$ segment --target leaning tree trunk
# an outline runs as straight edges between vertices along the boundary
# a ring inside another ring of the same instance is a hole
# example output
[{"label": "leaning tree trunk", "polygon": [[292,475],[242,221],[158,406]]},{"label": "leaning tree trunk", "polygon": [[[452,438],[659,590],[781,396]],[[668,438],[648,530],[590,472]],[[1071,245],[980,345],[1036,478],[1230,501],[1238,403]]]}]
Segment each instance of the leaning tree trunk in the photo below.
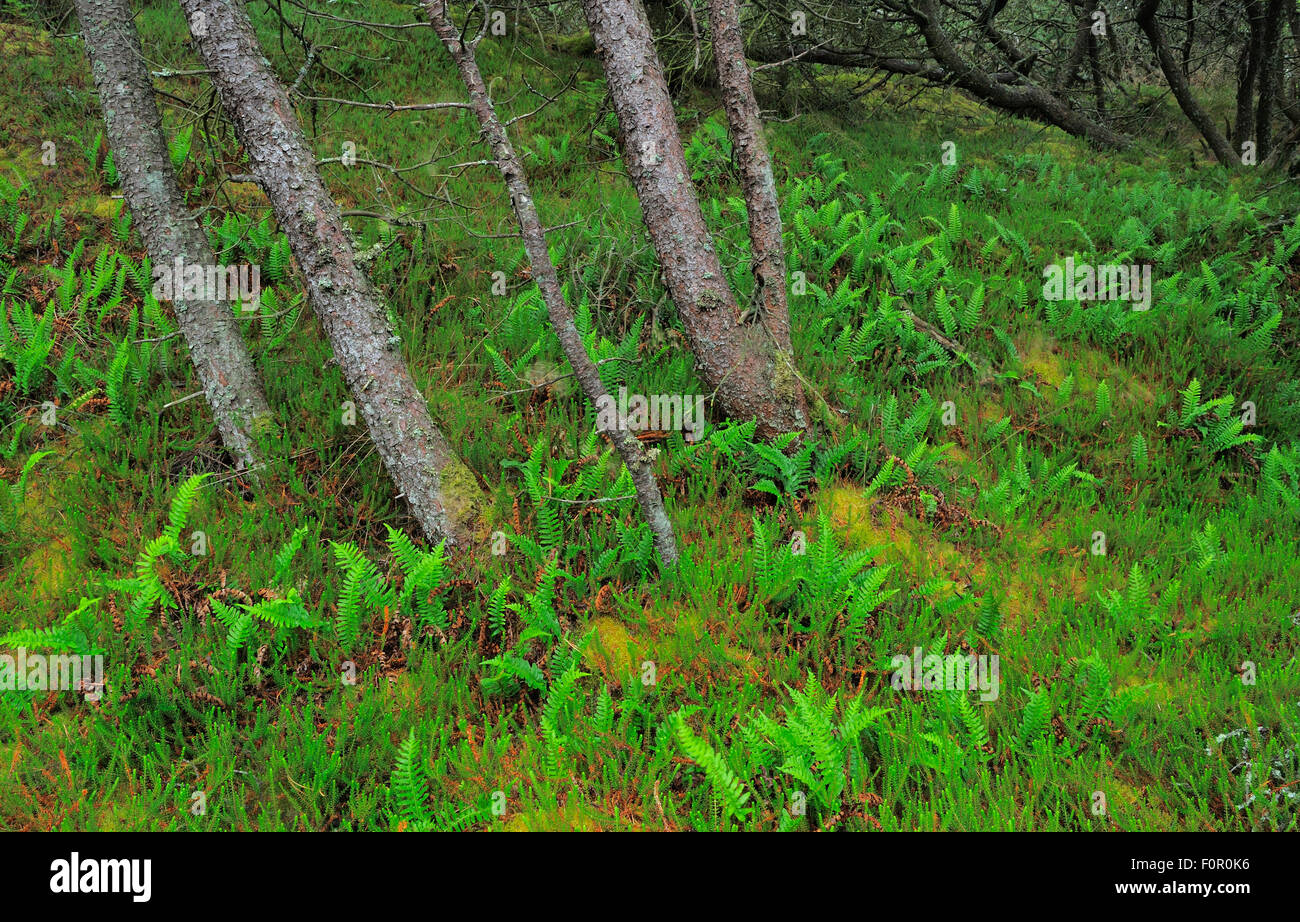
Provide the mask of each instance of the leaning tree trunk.
[{"label": "leaning tree trunk", "polygon": [[742,314],[727,281],[702,214],[685,159],[673,107],[645,14],[637,0],[583,0],[583,8],[603,67],[619,124],[626,168],[638,194],[649,235],[661,265],[665,284],[679,311],[704,385],[714,390],[724,411],[735,420],[756,420],[762,436],[806,429],[808,414],[802,387],[788,349],[779,343],[763,322],[761,305],[755,304]]},{"label": "leaning tree trunk", "polygon": [[1292,130],[1279,143],[1274,145],[1268,157],[1260,163],[1260,170],[1265,173],[1269,173],[1275,170],[1288,167],[1294,154],[1295,149],[1300,143],[1300,121],[1292,125]]},{"label": "leaning tree trunk", "polygon": [[1003,109],[1024,114],[1030,114],[1057,126],[1075,136],[1087,138],[1095,144],[1112,149],[1125,149],[1132,145],[1130,139],[1081,114],[1052,93],[1035,84],[1017,87],[1003,85],[968,62],[942,24],[938,4],[933,0],[915,0],[905,6],[905,11],[917,26],[932,56],[951,75],[950,79],[957,86]]},{"label": "leaning tree trunk", "polygon": [[[549,254],[545,233],[523,167],[498,116],[476,61],[475,50],[478,41],[463,42],[449,15],[446,0],[425,0],[425,9],[431,25],[450,53],[469,93],[470,103],[507,187],[531,265],[532,279],[537,283],[559,341],[587,398],[597,407],[610,400],[596,365],[587,352]],[[642,512],[649,524],[662,563],[671,567],[678,559],[676,541],[650,461],[639,440],[625,428],[603,426],[598,413],[598,428],[610,438],[629,471]]]},{"label": "leaning tree trunk", "polygon": [[1230,167],[1236,164],[1237,160],[1227,139],[1218,130],[1210,116],[1200,105],[1191,91],[1190,87],[1165,39],[1156,17],[1161,0],[1143,0],[1137,12],[1137,21],[1148,39],[1172,92],[1186,116],[1200,132],[1221,165]]},{"label": "leaning tree trunk", "polygon": [[753,91],[751,73],[746,59],[736,0],[710,0],[710,18],[712,27],[714,56],[733,145],[734,158],[741,171],[741,185],[747,208],[752,270],[764,322],[781,349],[791,350],[789,311],[786,281],[787,277],[782,228],[771,157],[765,141],[759,107]]},{"label": "leaning tree trunk", "polygon": [[[178,258],[187,266],[212,267],[218,264],[207,236],[188,209],[178,187],[153,90],[134,23],[129,0],[76,0],[76,7],[104,117],[108,144],[119,171],[124,196],[153,265],[172,266]],[[271,414],[260,381],[229,304],[215,300],[182,298],[183,286],[176,280],[173,304],[181,331],[224,445],[241,468],[253,465],[256,429],[269,423]]]},{"label": "leaning tree trunk", "polygon": [[181,0],[197,49],[212,78],[260,185],[264,190],[306,279],[308,298],[332,346],[335,357],[387,471],[429,539],[464,545],[472,538],[482,500],[477,482],[433,423],[426,404],[400,354],[400,342],[388,322],[382,298],[358,265],[337,204],[325,187],[287,94],[270,69],[240,0]]}]

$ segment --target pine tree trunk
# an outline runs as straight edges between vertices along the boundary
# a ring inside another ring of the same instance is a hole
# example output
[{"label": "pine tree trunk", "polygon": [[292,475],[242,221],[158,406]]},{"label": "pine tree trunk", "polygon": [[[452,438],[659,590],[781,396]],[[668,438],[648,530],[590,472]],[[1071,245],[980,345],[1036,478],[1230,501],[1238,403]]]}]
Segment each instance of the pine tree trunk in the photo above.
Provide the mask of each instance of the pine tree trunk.
[{"label": "pine tree trunk", "polygon": [[1259,89],[1255,123],[1258,157],[1265,160],[1272,151],[1272,128],[1275,98],[1281,82],[1282,63],[1280,59],[1281,39],[1284,26],[1282,0],[1269,0],[1264,16],[1259,77]]},{"label": "pine tree trunk", "polygon": [[1220,133],[1209,115],[1196,99],[1175,58],[1166,41],[1157,19],[1158,10],[1161,0],[1143,0],[1136,15],[1137,22],[1146,35],[1155,54],[1172,92],[1184,113],[1199,131],[1221,165],[1231,167],[1239,162],[1225,136]]},{"label": "pine tree trunk", "polygon": [[789,311],[786,282],[787,276],[781,220],[771,157],[765,141],[758,104],[753,91],[751,73],[746,59],[736,0],[709,0],[714,57],[733,146],[733,156],[741,172],[741,186],[747,209],[753,273],[765,323],[780,349],[789,352],[791,348]]},{"label": "pine tree trunk", "polygon": [[[128,0],[76,0],[76,7],[106,125],[106,137],[118,169],[124,197],[154,267],[171,267],[179,257],[186,266],[214,267],[218,264],[207,236],[189,210],[178,187],[153,90]],[[253,465],[257,427],[269,423],[271,415],[260,381],[229,303],[205,299],[185,300],[178,282],[173,300],[178,323],[222,441],[241,468]]]},{"label": "pine tree trunk", "polygon": [[1238,66],[1238,83],[1236,97],[1236,115],[1228,141],[1234,150],[1240,151],[1244,142],[1254,139],[1255,133],[1254,110],[1254,96],[1259,74],[1264,27],[1264,0],[1246,0],[1244,12],[1248,29],[1248,34]]},{"label": "pine tree trunk", "polygon": [[[450,18],[445,0],[425,0],[425,9],[432,26],[454,60],[469,95],[471,105],[510,194],[530,262],[533,280],[537,283],[559,341],[587,398],[598,408],[611,399],[602,382],[598,368],[587,353],[549,254],[545,233],[523,167],[497,114],[475,58],[475,43],[464,43]],[[630,473],[641,510],[652,531],[661,562],[669,567],[678,561],[676,541],[651,464],[639,441],[624,427],[600,427],[611,440]]]},{"label": "pine tree trunk", "polygon": [[[1063,96],[1074,84],[1088,49],[1092,22],[1090,9],[1084,9],[1080,15],[1075,30],[1074,40],[1064,66],[1056,82],[1056,93]],[[1072,3],[1072,9],[1078,9],[1078,4]]]},{"label": "pine tree trunk", "polygon": [[619,124],[625,167],[638,194],[647,229],[660,263],[665,284],[680,314],[703,383],[714,392],[725,414],[736,420],[756,420],[761,436],[806,429],[809,420],[802,387],[789,352],[765,325],[760,303],[742,313],[730,288],[705,223],[685,158],[669,92],[644,12],[637,0],[583,0],[582,5],[602,64]]},{"label": "pine tree trunk", "polygon": [[325,187],[286,92],[270,69],[240,0],[181,0],[199,55],[212,74],[220,99],[307,281],[308,298],[332,346],[334,355],[384,465],[428,538],[463,546],[472,539],[481,505],[481,492],[473,475],[459,459],[431,419],[425,399],[416,386],[403,359],[381,296],[357,264],[338,206]]}]

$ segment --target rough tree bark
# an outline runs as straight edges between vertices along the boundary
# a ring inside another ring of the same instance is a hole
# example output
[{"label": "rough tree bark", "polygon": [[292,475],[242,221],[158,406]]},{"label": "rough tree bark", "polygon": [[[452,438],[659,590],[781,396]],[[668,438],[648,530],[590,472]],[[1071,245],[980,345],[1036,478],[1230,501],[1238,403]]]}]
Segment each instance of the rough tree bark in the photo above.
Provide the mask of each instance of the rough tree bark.
[{"label": "rough tree bark", "polygon": [[[1291,124],[1291,130],[1276,143],[1272,145],[1272,150],[1260,164],[1261,170],[1268,172],[1289,167],[1297,147],[1300,143],[1300,101],[1286,85],[1285,73],[1275,81],[1275,104]],[[1295,5],[1287,5],[1285,12],[1293,41],[1300,51],[1300,12]]]},{"label": "rough tree bark", "polygon": [[1024,77],[1029,77],[1036,60],[1036,56],[1027,55],[1022,52],[1013,40],[998,28],[995,23],[996,16],[1005,8],[1008,0],[992,0],[983,9],[977,19],[977,25],[989,40],[1003,55],[1011,66],[1014,72]]},{"label": "rough tree bark", "polygon": [[[212,267],[218,264],[207,236],[188,209],[178,187],[153,90],[128,0],[76,0],[76,7],[106,125],[106,137],[119,172],[125,200],[134,217],[134,223],[154,266],[172,266],[178,257],[188,266]],[[272,417],[259,378],[229,304],[213,300],[180,298],[183,288],[179,284],[172,300],[180,328],[223,443],[241,468],[254,464],[255,431]]]},{"label": "rough tree bark", "polygon": [[1192,51],[1194,46],[1196,33],[1196,19],[1194,7],[1194,0],[1186,0],[1184,19],[1185,31],[1185,39],[1181,54],[1181,64],[1184,77],[1190,80],[1190,71]]},{"label": "rough tree bark", "polygon": [[[507,187],[530,262],[533,280],[538,285],[558,339],[587,398],[596,406],[610,399],[597,367],[587,352],[549,254],[545,233],[523,167],[498,116],[476,61],[477,40],[463,41],[449,14],[446,0],[425,0],[424,6],[428,19],[450,54],[468,91],[471,106]],[[641,511],[650,526],[661,562],[669,567],[678,561],[676,541],[651,464],[639,440],[625,428],[602,426],[599,414],[597,426],[609,437],[630,472]]]},{"label": "rough tree bark", "polygon": [[1263,40],[1265,0],[1246,0],[1245,9],[1248,32],[1238,67],[1238,82],[1236,98],[1236,115],[1228,142],[1234,150],[1241,150],[1243,142],[1253,139],[1255,133],[1254,110],[1254,96],[1259,74]]},{"label": "rough tree bark", "polygon": [[1235,166],[1238,160],[1224,135],[1219,132],[1212,119],[1195,98],[1174,55],[1168,45],[1156,17],[1161,0],[1143,0],[1138,10],[1136,17],[1156,56],[1172,92],[1184,113],[1200,132],[1221,166]]},{"label": "rough tree bark", "polygon": [[1088,50],[1092,24],[1091,13],[1086,4],[1073,3],[1072,6],[1076,11],[1083,7],[1076,25],[1073,44],[1056,82],[1057,94],[1063,94],[1072,87],[1077,78],[1078,71]]},{"label": "rough tree bark", "polygon": [[1281,67],[1280,55],[1283,26],[1283,0],[1269,0],[1265,11],[1259,71],[1259,92],[1255,122],[1258,157],[1265,159],[1272,151],[1273,108],[1276,94],[1281,83]]},{"label": "rough tree bark", "polygon": [[335,357],[383,463],[426,535],[432,540],[447,539],[449,545],[464,545],[473,539],[482,500],[477,482],[433,423],[426,404],[402,358],[399,341],[388,322],[382,298],[358,266],[337,205],[325,187],[289,99],[263,55],[246,12],[239,0],[181,0],[196,46],[248,156],[254,174],[266,194],[307,281],[308,298],[332,346]]},{"label": "rough tree bark", "polygon": [[1288,167],[1298,144],[1300,146],[1300,122],[1296,122],[1289,133],[1277,144],[1273,146],[1272,151],[1259,165],[1262,172],[1269,173],[1279,169]]},{"label": "rough tree bark", "polygon": [[649,235],[661,265],[665,284],[681,315],[702,381],[713,390],[725,413],[735,420],[756,420],[762,437],[807,428],[808,413],[801,383],[788,350],[781,347],[763,323],[758,303],[742,314],[728,284],[704,220],[685,159],[672,103],[644,12],[637,0],[583,0],[582,6],[604,70],[619,125],[625,165],[638,194]]},{"label": "rough tree bark", "polygon": [[1300,6],[1294,5],[1288,5],[1286,9],[1287,18],[1293,43],[1295,45],[1297,53],[1300,53]]},{"label": "rough tree bark", "polygon": [[781,220],[771,157],[766,144],[758,105],[753,91],[751,73],[746,59],[736,0],[709,0],[713,50],[724,107],[730,128],[734,159],[740,168],[742,191],[747,207],[752,270],[765,324],[782,350],[791,350],[789,309],[787,295],[787,276]]},{"label": "rough tree bark", "polygon": [[1100,44],[1097,37],[1089,30],[1088,39],[1088,45],[1089,67],[1091,76],[1094,99],[1099,116],[1105,117],[1105,95],[1103,75],[1100,59]]},{"label": "rough tree bark", "polygon": [[942,25],[936,0],[916,0],[905,5],[905,10],[917,25],[931,54],[940,65],[951,74],[955,85],[1003,109],[1024,114],[1032,114],[1076,136],[1086,138],[1099,145],[1115,149],[1124,149],[1131,145],[1130,139],[1082,115],[1053,94],[1036,85],[1012,87],[1001,84],[967,62]]}]

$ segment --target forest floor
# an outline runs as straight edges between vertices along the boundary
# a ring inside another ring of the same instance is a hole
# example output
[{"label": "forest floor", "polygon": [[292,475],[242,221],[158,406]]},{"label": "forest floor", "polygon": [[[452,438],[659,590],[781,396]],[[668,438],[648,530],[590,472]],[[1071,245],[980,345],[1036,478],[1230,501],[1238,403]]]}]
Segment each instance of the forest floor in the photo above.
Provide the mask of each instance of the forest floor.
[{"label": "forest floor", "polygon": [[[0,112],[0,337],[0,648],[102,655],[107,686],[96,701],[71,691],[0,690],[0,827],[22,829],[1296,829],[1300,822],[1300,369],[1297,250],[1295,190],[1215,168],[1193,151],[1102,153],[1053,129],[993,115],[958,96],[899,88],[818,112],[807,87],[796,118],[769,126],[792,270],[794,354],[817,407],[814,432],[780,452],[751,443],[752,430],[711,419],[699,440],[647,431],[685,561],[660,573],[629,487],[571,378],[529,276],[500,179],[490,168],[453,165],[486,157],[469,115],[303,104],[304,123],[322,160],[355,149],[358,164],[321,166],[344,208],[430,221],[425,230],[357,216],[353,223],[433,414],[487,493],[483,544],[445,555],[392,534],[417,534],[347,404],[348,396],[260,190],[213,177],[245,171],[229,129],[166,103],[174,161],[226,259],[261,266],[264,292],[247,334],[278,421],[256,483],[229,468],[197,389],[170,311],[146,296],[149,273],[98,146],[99,108],[79,42],[0,23],[7,105]],[[480,61],[507,118],[539,107],[530,87],[557,99],[512,127],[546,222],[556,258],[608,387],[641,394],[701,393],[619,160],[599,66],[580,47],[522,32],[518,41],[485,41]],[[395,46],[353,31],[354,54],[316,75],[316,95],[405,102],[461,99],[454,69],[432,35],[412,29]],[[750,295],[744,213],[716,98],[696,90],[678,112],[706,215],[740,300]],[[1044,267],[1075,263],[1150,267],[1150,304],[1044,298]],[[179,14],[147,7],[138,21],[154,70],[196,68]],[[934,660],[904,668],[922,687],[900,687],[898,656],[981,656],[998,681],[966,692],[925,682]],[[169,94],[210,104],[199,77],[160,78]],[[908,310],[961,345],[966,360],[912,327]],[[405,6],[374,2],[370,18],[403,19]],[[269,55],[281,56],[278,30],[259,17]],[[364,162],[416,165],[400,175]],[[299,60],[276,63],[291,83]]]}]

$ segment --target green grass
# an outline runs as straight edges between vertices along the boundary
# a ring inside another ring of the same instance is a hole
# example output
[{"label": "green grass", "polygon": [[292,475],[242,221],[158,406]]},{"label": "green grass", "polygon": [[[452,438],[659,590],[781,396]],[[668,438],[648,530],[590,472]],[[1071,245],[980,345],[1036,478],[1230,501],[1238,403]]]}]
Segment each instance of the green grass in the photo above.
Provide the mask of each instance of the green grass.
[{"label": "green grass", "polygon": [[[634,502],[565,502],[631,493],[609,450],[593,438],[594,412],[566,382],[533,393],[507,394],[562,373],[566,364],[527,276],[513,229],[504,190],[491,168],[447,169],[485,156],[470,116],[319,107],[302,112],[321,159],[354,142],[358,157],[406,165],[441,159],[405,178],[451,202],[425,199],[381,169],[322,167],[343,208],[422,216],[427,230],[355,219],[360,247],[390,243],[372,266],[435,418],[488,488],[490,529],[508,536],[503,557],[487,542],[440,564],[389,531],[415,533],[361,428],[342,424],[346,390],[311,313],[253,319],[247,334],[278,422],[259,485],[230,476],[201,399],[165,406],[198,389],[178,338],[169,311],[154,309],[113,253],[141,266],[141,244],[119,221],[111,183],[84,152],[96,139],[97,102],[76,41],[46,38],[42,53],[3,58],[18,104],[2,113],[0,237],[7,333],[0,369],[0,445],[8,494],[0,497],[0,633],[47,629],[45,644],[104,652],[108,691],[97,705],[71,693],[0,692],[0,825],[44,829],[721,829],[1296,829],[1298,824],[1297,535],[1300,397],[1294,244],[1261,228],[1297,208],[1296,195],[1144,146],[1120,156],[927,90],[907,111],[810,115],[769,127],[792,267],[808,285],[792,302],[796,362],[820,400],[814,435],[780,459],[715,419],[699,444],[667,438],[656,461],[686,561],[677,573],[658,573]],[[558,99],[512,129],[548,224],[553,250],[597,357],[608,386],[646,394],[701,391],[616,154],[596,60],[541,48],[532,36],[483,46],[480,58],[506,118],[537,108],[522,79]],[[243,172],[228,128],[211,139],[169,107],[168,132],[194,131],[181,178],[228,258],[277,266],[279,238],[260,193],[245,185],[216,192],[214,164]],[[405,32],[396,47],[356,31],[317,94],[415,102],[461,98],[453,67],[431,35]],[[717,131],[717,101],[698,91],[680,109],[708,220],[740,297],[750,292],[744,215]],[[1042,267],[1074,255],[1079,262],[1153,264],[1153,307],[1044,302]],[[918,648],[999,656],[1000,697],[893,689],[891,658]],[[154,68],[193,69],[174,11],[148,6],[138,22]],[[900,320],[903,306],[945,331],[972,355],[967,364]],[[273,284],[279,310],[303,291],[290,266]],[[1235,434],[1226,425],[1249,399],[1258,424]],[[198,97],[197,79],[159,81],[176,96]],[[367,17],[404,20],[404,7],[375,1]],[[259,17],[268,54],[281,56],[277,30]],[[40,165],[43,140],[56,141],[58,166]],[[957,143],[958,164],[940,164],[945,140]]]}]

